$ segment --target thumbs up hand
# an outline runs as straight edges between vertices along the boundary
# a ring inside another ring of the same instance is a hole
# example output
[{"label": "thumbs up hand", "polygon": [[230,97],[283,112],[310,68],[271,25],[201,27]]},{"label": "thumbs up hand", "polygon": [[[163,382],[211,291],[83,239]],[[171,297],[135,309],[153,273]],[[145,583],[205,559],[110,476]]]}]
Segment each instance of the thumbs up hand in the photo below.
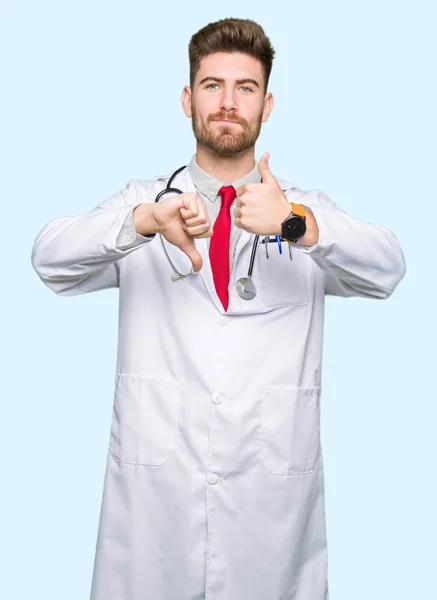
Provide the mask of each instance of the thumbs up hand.
[{"label": "thumbs up hand", "polygon": [[252,233],[263,235],[281,235],[281,223],[289,216],[291,209],[290,204],[285,194],[272,174],[268,162],[270,153],[264,153],[259,162],[259,169],[262,179],[262,183],[251,183],[240,186],[237,191],[237,197],[234,214],[236,226]]}]

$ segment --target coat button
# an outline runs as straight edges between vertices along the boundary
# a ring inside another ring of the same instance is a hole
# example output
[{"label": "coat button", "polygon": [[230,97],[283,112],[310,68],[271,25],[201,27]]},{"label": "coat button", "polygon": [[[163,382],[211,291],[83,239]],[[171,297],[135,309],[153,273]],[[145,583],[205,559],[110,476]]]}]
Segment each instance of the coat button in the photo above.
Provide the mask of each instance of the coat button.
[{"label": "coat button", "polygon": [[213,397],[213,403],[217,405],[217,404],[221,404],[223,401],[223,397],[219,394],[214,394]]},{"label": "coat button", "polygon": [[222,315],[219,320],[219,323],[224,326],[228,324],[229,320],[228,316]]},{"label": "coat button", "polygon": [[213,485],[217,483],[219,478],[218,477],[217,475],[213,474],[209,474],[207,478],[209,484]]}]

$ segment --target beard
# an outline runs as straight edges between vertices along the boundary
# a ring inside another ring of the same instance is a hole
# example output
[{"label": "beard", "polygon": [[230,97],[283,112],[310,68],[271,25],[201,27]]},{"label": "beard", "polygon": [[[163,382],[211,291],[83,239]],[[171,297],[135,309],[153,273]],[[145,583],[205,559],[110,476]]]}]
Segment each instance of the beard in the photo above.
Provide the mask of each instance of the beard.
[{"label": "beard", "polygon": [[[259,117],[251,123],[242,117],[238,117],[221,112],[209,115],[205,122],[201,122],[193,105],[192,110],[192,126],[193,132],[198,143],[219,155],[230,156],[240,153],[254,146],[259,136],[262,122],[262,112]],[[212,125],[213,121],[221,120],[224,119],[230,120],[239,124],[239,126],[222,124],[218,125]]]}]

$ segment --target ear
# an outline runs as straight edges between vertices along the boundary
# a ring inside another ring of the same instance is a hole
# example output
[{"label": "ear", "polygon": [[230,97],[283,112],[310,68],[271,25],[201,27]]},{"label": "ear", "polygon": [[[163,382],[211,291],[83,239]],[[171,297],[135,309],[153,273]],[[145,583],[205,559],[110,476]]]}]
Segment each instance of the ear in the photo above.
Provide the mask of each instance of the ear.
[{"label": "ear", "polygon": [[264,101],[264,106],[262,116],[262,122],[265,123],[268,119],[273,108],[274,104],[274,99],[272,93],[268,92],[270,93],[266,93]]},{"label": "ear", "polygon": [[190,118],[192,117],[191,101],[192,93],[191,89],[189,86],[185,86],[183,89],[181,97],[181,101],[182,107],[186,116]]}]

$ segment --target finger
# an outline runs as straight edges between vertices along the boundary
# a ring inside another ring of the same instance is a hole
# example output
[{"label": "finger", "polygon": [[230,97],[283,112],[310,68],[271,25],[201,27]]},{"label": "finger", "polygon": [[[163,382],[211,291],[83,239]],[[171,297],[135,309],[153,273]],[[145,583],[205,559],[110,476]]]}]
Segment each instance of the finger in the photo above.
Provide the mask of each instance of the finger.
[{"label": "finger", "polygon": [[198,207],[194,206],[191,205],[189,209],[184,208],[180,208],[180,213],[184,221],[186,221],[190,219],[194,219],[198,217],[199,215],[199,211]]},{"label": "finger", "polygon": [[269,164],[268,162],[270,157],[270,153],[264,153],[261,158],[259,162],[258,166],[262,179],[263,183],[277,183],[276,179],[275,179],[270,170]]},{"label": "finger", "polygon": [[244,185],[239,186],[237,190],[236,191],[237,198],[241,196],[245,193],[246,189],[246,184],[242,184]]},{"label": "finger", "polygon": [[183,219],[186,220],[195,217],[199,215],[200,207],[199,199],[196,194],[192,193],[187,193],[182,195],[183,201],[183,205],[180,209],[180,213]]},{"label": "finger", "polygon": [[248,208],[244,206],[239,207],[235,208],[234,213],[234,219],[241,219],[244,215],[246,216],[252,212],[251,210],[248,210]]},{"label": "finger", "polygon": [[[197,210],[197,214],[190,215],[189,213],[184,210],[180,211],[181,215],[185,222],[188,227],[194,227],[198,225],[204,225],[209,224],[209,220],[208,215],[205,204],[200,200],[196,202]],[[192,208],[192,213],[196,213],[196,209]]]},{"label": "finger", "polygon": [[202,267],[203,263],[202,258],[200,254],[195,247],[193,240],[189,238],[186,239],[188,240],[178,247],[188,256],[192,264],[194,272],[199,272]]},{"label": "finger", "polygon": [[191,227],[206,225],[208,225],[208,217],[205,215],[197,215],[199,216],[188,219],[184,219],[185,223],[186,226]]},{"label": "finger", "polygon": [[234,205],[234,207],[240,207],[247,202],[249,201],[247,200],[251,197],[249,194],[247,189],[245,189],[241,194],[237,196]]},{"label": "finger", "polygon": [[211,230],[209,223],[207,224],[202,224],[197,226],[189,227],[188,227],[184,225],[182,227],[185,232],[191,237],[195,237],[200,236],[205,234]]},{"label": "finger", "polygon": [[209,230],[204,233],[203,234],[194,236],[196,238],[194,239],[199,239],[208,238],[212,236],[213,234],[213,230],[211,227]]},{"label": "finger", "polygon": [[179,210],[190,207],[190,199],[184,194],[175,194],[168,197],[159,202],[155,206],[162,212],[169,213],[169,212],[173,213]]},{"label": "finger", "polygon": [[242,228],[241,218],[240,217],[236,217],[234,221],[234,225],[238,228]]}]

